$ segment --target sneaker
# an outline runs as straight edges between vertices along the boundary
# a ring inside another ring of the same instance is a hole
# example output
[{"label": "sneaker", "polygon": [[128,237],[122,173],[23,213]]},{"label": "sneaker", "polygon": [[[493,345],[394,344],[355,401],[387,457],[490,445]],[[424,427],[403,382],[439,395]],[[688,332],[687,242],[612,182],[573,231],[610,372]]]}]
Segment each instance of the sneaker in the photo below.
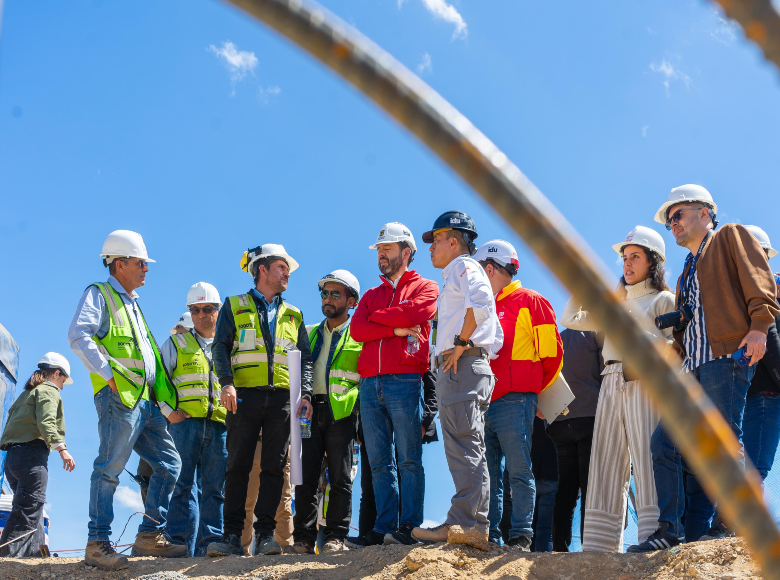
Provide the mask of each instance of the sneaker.
[{"label": "sneaker", "polygon": [[707,541],[723,539],[729,537],[735,536],[736,534],[728,529],[727,525],[726,525],[718,514],[712,521],[712,526],[708,532],[697,541]]},{"label": "sneaker", "polygon": [[217,542],[211,542],[207,548],[207,555],[210,557],[217,557],[233,555],[244,555],[244,551],[242,546],[241,539],[238,535],[232,534],[226,534]]},{"label": "sneaker", "polygon": [[296,541],[294,544],[286,546],[283,550],[283,554],[295,555],[314,554],[314,549],[311,545],[306,542],[300,541]]},{"label": "sneaker", "polygon": [[450,526],[446,523],[432,528],[426,528],[418,527],[414,528],[411,535],[416,540],[423,543],[442,543],[447,542],[449,530]]},{"label": "sneaker", "polygon": [[626,553],[646,553],[667,549],[682,544],[681,539],[673,535],[668,532],[670,525],[668,522],[662,521],[659,524],[659,528],[642,543],[628,547]]},{"label": "sneaker", "polygon": [[463,544],[485,551],[490,551],[491,547],[488,541],[488,535],[481,532],[475,527],[464,529],[458,525],[454,525],[449,527],[447,542],[449,544]]},{"label": "sneaker", "polygon": [[353,549],[361,549],[370,546],[379,545],[383,545],[385,535],[372,530],[372,531],[362,536],[354,537],[349,537],[343,542],[347,547]]},{"label": "sneaker", "polygon": [[255,539],[254,552],[254,556],[264,555],[262,556],[273,555],[277,555],[282,554],[282,550],[279,544],[275,540],[273,534],[258,534]]},{"label": "sneaker", "polygon": [[385,534],[384,539],[384,545],[391,545],[398,544],[403,545],[412,545],[418,543],[418,541],[412,537],[412,533],[413,527],[409,524],[401,526],[397,531]]},{"label": "sneaker", "polygon": [[343,542],[339,539],[335,538],[331,538],[326,541],[322,547],[321,552],[323,554],[327,553],[343,551],[346,549]]},{"label": "sneaker", "polygon": [[519,548],[520,551],[525,552],[530,552],[531,544],[531,538],[527,536],[519,536],[514,538],[510,538],[506,543],[506,545]]},{"label": "sneaker", "polygon": [[85,551],[85,564],[106,571],[113,571],[128,568],[128,558],[115,550],[109,541],[88,541]]},{"label": "sneaker", "polygon": [[161,531],[157,531],[149,533],[138,532],[131,551],[131,557],[150,556],[169,558],[174,558],[183,557],[188,555],[188,549],[186,545],[173,544]]}]

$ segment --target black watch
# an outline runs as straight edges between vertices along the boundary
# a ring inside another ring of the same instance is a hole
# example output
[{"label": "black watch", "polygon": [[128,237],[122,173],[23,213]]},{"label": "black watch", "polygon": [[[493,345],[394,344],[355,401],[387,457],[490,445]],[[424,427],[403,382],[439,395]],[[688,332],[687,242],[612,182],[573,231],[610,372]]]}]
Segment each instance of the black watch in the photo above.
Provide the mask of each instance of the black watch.
[{"label": "black watch", "polygon": [[474,344],[470,339],[468,342],[461,339],[459,335],[455,335],[454,340],[454,345],[457,346],[465,347],[469,346],[473,348]]}]

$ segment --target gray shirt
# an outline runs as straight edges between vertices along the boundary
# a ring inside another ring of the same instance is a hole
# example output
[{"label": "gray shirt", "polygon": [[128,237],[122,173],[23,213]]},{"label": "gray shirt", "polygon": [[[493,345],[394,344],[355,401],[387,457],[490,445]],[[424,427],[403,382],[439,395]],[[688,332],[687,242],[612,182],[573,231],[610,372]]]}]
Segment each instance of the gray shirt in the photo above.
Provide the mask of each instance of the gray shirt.
[{"label": "gray shirt", "polygon": [[602,354],[603,342],[603,336],[594,331],[579,331],[566,328],[560,333],[564,352],[562,373],[576,398],[568,405],[569,414],[560,417],[558,421],[576,418],[595,417],[602,378],[601,374],[604,368],[604,362]]}]

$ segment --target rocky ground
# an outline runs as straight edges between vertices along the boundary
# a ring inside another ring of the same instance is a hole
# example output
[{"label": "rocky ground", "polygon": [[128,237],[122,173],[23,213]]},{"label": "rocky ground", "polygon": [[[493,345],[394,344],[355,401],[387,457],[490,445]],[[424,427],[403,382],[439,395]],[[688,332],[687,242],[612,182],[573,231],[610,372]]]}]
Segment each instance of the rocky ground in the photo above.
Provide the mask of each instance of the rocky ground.
[{"label": "rocky ground", "polygon": [[507,546],[487,553],[461,545],[424,546],[420,547],[384,546],[321,556],[287,556],[204,558],[169,560],[146,558],[131,558],[130,569],[109,573],[86,567],[79,558],[29,559],[0,559],[0,580],[78,580],[82,579],[155,580],[222,579],[261,580],[353,580],[368,578],[379,580],[439,580],[477,578],[496,580],[556,580],[561,579],[594,580],[686,579],[745,580],[762,578],[743,541],[735,538],[716,542],[695,543],[649,555],[577,553],[565,554],[524,554]]}]

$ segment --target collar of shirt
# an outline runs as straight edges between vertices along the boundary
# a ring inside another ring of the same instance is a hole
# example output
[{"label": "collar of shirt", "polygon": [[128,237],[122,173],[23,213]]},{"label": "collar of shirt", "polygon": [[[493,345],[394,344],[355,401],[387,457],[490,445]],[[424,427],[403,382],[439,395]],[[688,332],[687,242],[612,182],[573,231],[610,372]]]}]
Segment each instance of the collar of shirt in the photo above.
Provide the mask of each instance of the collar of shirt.
[{"label": "collar of shirt", "polygon": [[53,383],[47,380],[42,383],[43,384],[48,385],[60,391],[62,390],[62,387],[59,387]]},{"label": "collar of shirt", "polygon": [[336,327],[331,331],[328,326],[327,321],[327,320],[323,323],[323,327],[324,331],[330,334],[337,332],[341,332],[349,323],[351,319],[352,318],[348,318],[345,322],[340,325]]},{"label": "collar of shirt", "polygon": [[275,295],[271,302],[266,299],[264,295],[259,292],[254,288],[250,290],[250,292],[254,298],[261,300],[266,307],[266,309],[278,307],[279,299],[279,295]]},{"label": "collar of shirt", "polygon": [[522,287],[520,280],[515,280],[501,290],[496,296],[496,302],[497,302],[510,295],[516,290]]},{"label": "collar of shirt", "polygon": [[134,290],[132,293],[128,293],[124,288],[120,282],[112,275],[110,275],[107,281],[119,294],[123,294],[133,300],[135,300],[138,298],[138,294]]},{"label": "collar of shirt", "polygon": [[443,268],[442,273],[442,278],[446,280],[454,266],[461,261],[461,258],[469,257],[468,254],[462,254],[457,257],[451,261],[448,265]]}]

